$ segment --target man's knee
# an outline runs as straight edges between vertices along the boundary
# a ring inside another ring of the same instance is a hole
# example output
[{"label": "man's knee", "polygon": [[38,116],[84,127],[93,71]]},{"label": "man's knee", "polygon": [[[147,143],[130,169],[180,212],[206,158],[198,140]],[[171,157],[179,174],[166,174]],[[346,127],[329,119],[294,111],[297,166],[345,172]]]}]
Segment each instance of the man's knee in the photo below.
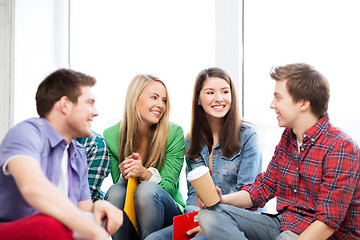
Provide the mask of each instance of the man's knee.
[{"label": "man's knee", "polygon": [[73,239],[72,237],[73,231],[71,230],[55,219],[51,217],[44,215],[39,215],[38,222],[37,226],[39,227],[39,231],[38,231],[43,237],[44,235],[44,239]]},{"label": "man's knee", "polygon": [[212,229],[212,224],[216,224],[217,221],[215,220],[217,219],[216,215],[221,214],[212,210],[206,209],[200,209],[198,215],[198,220],[200,225],[203,229],[208,228]]},{"label": "man's knee", "polygon": [[297,239],[299,235],[289,230],[287,230],[282,232],[281,232],[275,240],[293,240]]},{"label": "man's knee", "polygon": [[41,214],[35,215],[18,220],[2,224],[0,228],[0,234],[2,238],[7,239],[41,239],[62,240],[73,239],[72,235],[73,231],[68,228],[54,218]]}]

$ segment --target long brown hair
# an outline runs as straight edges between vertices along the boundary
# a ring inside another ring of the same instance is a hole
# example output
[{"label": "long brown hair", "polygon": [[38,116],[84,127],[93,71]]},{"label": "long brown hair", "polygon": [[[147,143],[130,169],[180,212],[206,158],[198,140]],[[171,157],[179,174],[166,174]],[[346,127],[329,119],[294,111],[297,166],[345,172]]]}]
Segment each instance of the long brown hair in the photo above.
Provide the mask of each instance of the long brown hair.
[{"label": "long brown hair", "polygon": [[137,102],[140,95],[144,88],[152,81],[156,81],[163,84],[166,92],[167,99],[165,112],[158,124],[154,124],[150,130],[150,132],[146,149],[146,153],[144,157],[144,167],[148,168],[151,167],[155,167],[159,163],[160,168],[163,165],[168,134],[168,129],[170,106],[169,98],[166,86],[162,81],[153,75],[146,74],[141,74],[136,76],[135,76],[129,85],[127,92],[124,109],[124,114],[120,125],[119,134],[119,161],[122,162],[125,158],[133,153],[136,140],[138,139],[140,135],[138,131],[141,118],[137,108]]},{"label": "long brown hair", "polygon": [[205,144],[210,152],[213,144],[213,139],[210,126],[205,116],[204,108],[198,104],[199,95],[205,81],[211,77],[215,77],[223,79],[230,85],[231,97],[231,106],[229,112],[225,115],[223,125],[219,137],[220,146],[225,157],[232,157],[241,147],[239,143],[240,142],[241,120],[239,116],[238,106],[235,87],[233,82],[228,74],[222,69],[215,67],[207,69],[200,72],[196,78],[193,91],[192,114],[191,127],[189,137],[190,135],[191,144],[189,149],[186,154],[187,157],[192,158],[197,158],[201,150],[202,144]]}]

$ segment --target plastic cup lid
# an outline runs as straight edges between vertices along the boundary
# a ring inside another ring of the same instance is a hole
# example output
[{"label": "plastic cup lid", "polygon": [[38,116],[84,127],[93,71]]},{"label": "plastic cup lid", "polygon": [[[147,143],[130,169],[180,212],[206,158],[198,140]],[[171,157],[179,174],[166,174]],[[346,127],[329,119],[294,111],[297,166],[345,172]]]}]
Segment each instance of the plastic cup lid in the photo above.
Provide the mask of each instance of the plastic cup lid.
[{"label": "plastic cup lid", "polygon": [[188,181],[192,181],[204,175],[208,172],[209,172],[209,168],[205,166],[201,166],[199,167],[198,167],[189,172],[187,178]]}]

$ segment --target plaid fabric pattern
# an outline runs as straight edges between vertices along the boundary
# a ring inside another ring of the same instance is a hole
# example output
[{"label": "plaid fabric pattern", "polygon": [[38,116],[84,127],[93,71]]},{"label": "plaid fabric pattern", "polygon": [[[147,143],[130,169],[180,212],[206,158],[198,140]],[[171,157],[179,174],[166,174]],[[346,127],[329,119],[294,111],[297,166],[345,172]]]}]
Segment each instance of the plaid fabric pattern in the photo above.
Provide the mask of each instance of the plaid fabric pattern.
[{"label": "plaid fabric pattern", "polygon": [[340,130],[332,126],[327,115],[325,115],[303,135],[303,141],[299,151],[295,134],[289,128],[285,130],[265,174],[259,174],[254,183],[240,188],[249,192],[256,207],[263,206],[270,198],[277,197],[277,212],[282,213],[281,222],[281,230],[290,230],[299,234],[317,219],[336,230],[330,239],[360,239],[360,203],[359,148],[353,141]]},{"label": "plaid fabric pattern", "polygon": [[86,153],[88,165],[88,178],[91,195],[91,197],[94,202],[100,199],[104,199],[104,193],[101,189],[102,181],[107,177],[110,172],[111,168],[111,162],[109,158],[109,154],[107,146],[106,141],[100,134],[93,132],[92,136],[88,138],[79,138],[75,139],[84,147]]}]

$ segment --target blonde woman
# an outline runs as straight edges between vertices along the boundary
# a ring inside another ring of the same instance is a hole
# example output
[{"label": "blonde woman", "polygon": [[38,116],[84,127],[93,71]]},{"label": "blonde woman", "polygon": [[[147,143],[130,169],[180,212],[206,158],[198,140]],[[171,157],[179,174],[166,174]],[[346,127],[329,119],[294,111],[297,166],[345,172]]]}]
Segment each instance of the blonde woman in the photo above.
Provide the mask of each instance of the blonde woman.
[{"label": "blonde woman", "polygon": [[[155,76],[149,75],[137,75],[131,82],[128,88],[125,104],[124,113],[122,121],[104,131],[104,136],[107,142],[112,166],[111,173],[114,184],[108,191],[105,198],[119,208],[124,209],[128,177],[137,177],[140,182],[135,193],[135,209],[142,240],[151,233],[172,224],[173,217],[182,213],[185,204],[179,189],[179,176],[183,165],[185,148],[184,134],[181,127],[169,121],[169,114],[170,106],[168,93],[165,84]],[[114,240],[123,239],[133,239],[137,237],[133,226],[125,215],[123,226],[112,236]]]}]

